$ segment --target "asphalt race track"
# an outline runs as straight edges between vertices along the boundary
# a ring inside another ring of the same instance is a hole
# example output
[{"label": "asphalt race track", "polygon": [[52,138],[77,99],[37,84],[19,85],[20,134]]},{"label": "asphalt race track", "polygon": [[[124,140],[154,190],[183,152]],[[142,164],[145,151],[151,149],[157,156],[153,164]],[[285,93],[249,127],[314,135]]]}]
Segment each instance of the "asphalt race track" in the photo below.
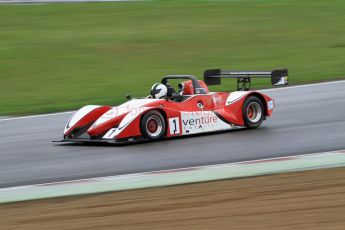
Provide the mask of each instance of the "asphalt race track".
[{"label": "asphalt race track", "polygon": [[265,158],[345,149],[345,81],[271,90],[264,92],[276,99],[276,109],[272,118],[266,120],[261,128],[254,130],[243,130],[200,136],[181,138],[152,143],[139,144],[119,147],[115,146],[99,146],[76,144],[59,144],[50,142],[61,138],[64,125],[71,113],[10,120],[6,119],[0,120],[0,187],[5,187],[103,176],[167,169],[250,160]]}]

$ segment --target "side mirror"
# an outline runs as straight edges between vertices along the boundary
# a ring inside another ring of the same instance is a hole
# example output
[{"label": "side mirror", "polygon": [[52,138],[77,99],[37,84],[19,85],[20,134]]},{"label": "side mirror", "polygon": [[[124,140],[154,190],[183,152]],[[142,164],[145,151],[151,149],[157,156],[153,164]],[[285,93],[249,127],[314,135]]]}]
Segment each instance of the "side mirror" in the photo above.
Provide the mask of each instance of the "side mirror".
[{"label": "side mirror", "polygon": [[132,96],[128,93],[126,96],[126,98],[127,100],[131,100],[132,98]]}]

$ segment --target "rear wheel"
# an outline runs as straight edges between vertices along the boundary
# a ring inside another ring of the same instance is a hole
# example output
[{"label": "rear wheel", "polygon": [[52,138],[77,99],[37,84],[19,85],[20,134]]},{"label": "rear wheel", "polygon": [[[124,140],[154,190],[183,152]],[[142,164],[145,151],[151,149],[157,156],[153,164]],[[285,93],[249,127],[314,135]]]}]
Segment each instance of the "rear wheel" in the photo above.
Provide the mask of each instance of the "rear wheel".
[{"label": "rear wheel", "polygon": [[245,101],[243,107],[243,117],[245,126],[252,129],[257,128],[260,126],[264,119],[265,115],[264,111],[264,107],[261,100],[258,97],[254,96],[249,96]]},{"label": "rear wheel", "polygon": [[165,120],[161,113],[155,110],[151,110],[143,115],[140,126],[141,126],[141,129],[143,136],[151,140],[158,140],[163,138],[165,133],[166,125]]}]

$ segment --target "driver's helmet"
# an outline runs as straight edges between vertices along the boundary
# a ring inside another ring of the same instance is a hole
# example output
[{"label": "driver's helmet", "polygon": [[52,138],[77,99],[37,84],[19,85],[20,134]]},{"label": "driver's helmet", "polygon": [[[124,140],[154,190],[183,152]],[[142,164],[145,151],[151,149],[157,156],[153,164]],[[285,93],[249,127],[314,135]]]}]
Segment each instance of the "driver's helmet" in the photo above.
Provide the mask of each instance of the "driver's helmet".
[{"label": "driver's helmet", "polygon": [[167,96],[167,90],[168,92],[167,86],[161,83],[157,83],[153,85],[151,89],[151,95],[152,97],[157,99],[162,98]]}]

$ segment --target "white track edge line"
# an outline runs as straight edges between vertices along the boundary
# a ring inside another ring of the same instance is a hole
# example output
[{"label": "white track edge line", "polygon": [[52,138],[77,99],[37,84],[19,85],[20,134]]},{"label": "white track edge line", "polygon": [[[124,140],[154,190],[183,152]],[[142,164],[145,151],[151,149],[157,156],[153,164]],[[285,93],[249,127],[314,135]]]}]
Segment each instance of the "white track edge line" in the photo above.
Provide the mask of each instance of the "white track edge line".
[{"label": "white track edge line", "polygon": [[155,174],[173,171],[182,170],[190,170],[200,168],[209,167],[207,168],[224,167],[230,165],[242,164],[253,163],[263,161],[262,163],[266,163],[264,161],[276,160],[288,158],[292,157],[297,158],[310,157],[325,156],[330,155],[345,154],[340,152],[345,150],[334,150],[336,151],[331,151],[315,153],[295,155],[290,155],[281,157],[265,158],[253,160],[235,162],[219,164],[207,165],[194,166],[190,167],[175,168],[171,169],[159,170],[149,171],[136,173],[124,174],[109,176],[89,178],[71,180],[51,182],[34,184],[24,185],[20,186],[8,187],[0,188],[0,190],[15,189],[25,188],[26,187],[39,186],[56,185],[64,183],[75,183],[92,180],[106,180],[111,179],[115,177],[119,178],[134,177],[141,177],[145,176],[149,174]]},{"label": "white track edge line", "polygon": [[18,120],[22,119],[35,118],[51,116],[59,115],[68,114],[76,112],[77,111],[66,111],[64,112],[53,113],[43,114],[35,115],[19,117],[15,117],[0,119],[0,122],[5,121]]},{"label": "white track edge line", "polygon": [[309,87],[321,85],[326,85],[340,83],[345,83],[345,80],[337,80],[333,81],[323,82],[307,84],[298,85],[286,86],[287,87],[272,88],[264,89],[260,90],[260,89],[256,91],[272,91],[288,89],[297,88]]}]

